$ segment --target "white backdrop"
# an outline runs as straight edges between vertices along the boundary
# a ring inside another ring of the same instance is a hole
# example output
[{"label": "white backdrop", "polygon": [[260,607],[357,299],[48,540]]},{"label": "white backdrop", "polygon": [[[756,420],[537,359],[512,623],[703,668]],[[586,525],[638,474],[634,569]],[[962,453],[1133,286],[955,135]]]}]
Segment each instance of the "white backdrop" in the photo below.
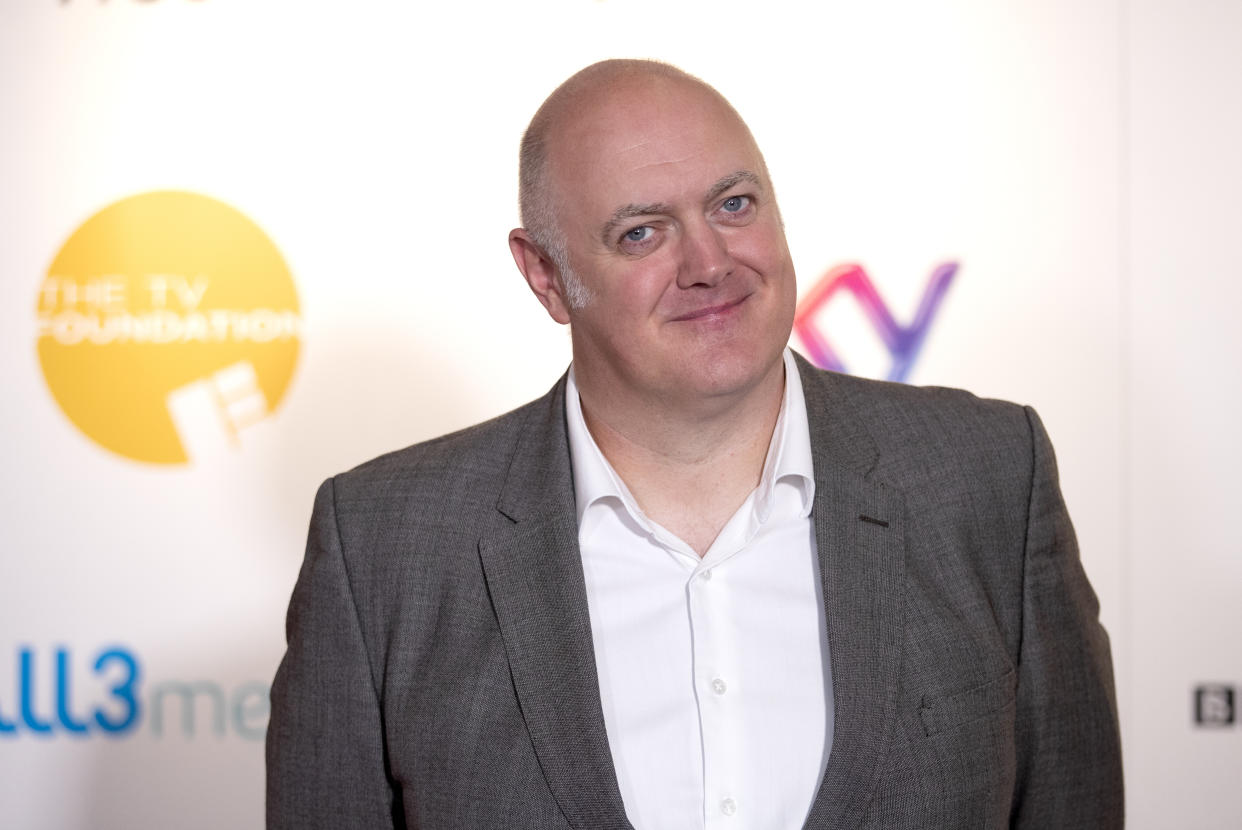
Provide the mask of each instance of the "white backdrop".
[{"label": "white backdrop", "polygon": [[[804,298],[836,265],[861,264],[899,324],[910,322],[937,265],[958,264],[907,381],[956,386],[1037,406],[1058,448],[1063,486],[1114,645],[1123,722],[1131,828],[1241,827],[1242,727],[1226,716],[1242,675],[1240,530],[1228,517],[1242,500],[1238,312],[1242,305],[1242,5],[1217,0],[955,0],[798,5],[652,0],[559,0],[421,5],[240,0],[9,0],[0,10],[0,223],[0,383],[0,505],[0,825],[26,828],[261,827],[263,696],[283,649],[283,613],[299,564],[312,495],[319,480],[376,454],[483,419],[543,393],[568,362],[568,340],[527,293],[503,242],[515,220],[516,147],[523,126],[546,93],[575,69],[606,56],[667,59],[713,82],[749,120],[775,176]],[[185,278],[179,321],[200,309],[282,308],[295,323],[272,358],[252,331],[188,356],[167,343],[89,345],[51,359],[46,328],[56,309],[135,314],[153,275]],[[218,448],[176,463],[150,462],[102,445],[95,433],[113,431],[153,448],[157,433],[139,393],[166,394],[161,373],[203,363],[176,387],[202,394]],[[893,361],[852,295],[839,291],[814,319],[850,371],[885,377]],[[123,199],[167,191],[186,192],[175,210],[213,200],[186,240],[170,243],[158,228],[167,202],[143,197],[157,214],[106,226],[87,221]],[[209,233],[234,221],[257,227],[283,260],[297,299],[273,299],[279,267],[231,261]],[[48,279],[78,280],[77,293],[48,300]],[[242,362],[256,374],[214,374]],[[129,286],[104,296],[110,275]]]}]

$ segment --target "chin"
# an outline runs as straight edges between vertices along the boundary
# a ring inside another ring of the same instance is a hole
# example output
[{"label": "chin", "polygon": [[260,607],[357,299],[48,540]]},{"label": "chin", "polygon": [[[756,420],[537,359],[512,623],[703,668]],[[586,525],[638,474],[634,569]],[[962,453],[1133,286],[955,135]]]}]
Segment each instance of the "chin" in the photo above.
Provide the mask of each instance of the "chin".
[{"label": "chin", "polygon": [[729,350],[725,353],[710,353],[690,368],[697,369],[692,376],[685,378],[683,389],[705,396],[727,396],[743,393],[760,385],[776,365],[780,364],[783,347],[772,352],[770,347],[751,346],[741,349]]}]

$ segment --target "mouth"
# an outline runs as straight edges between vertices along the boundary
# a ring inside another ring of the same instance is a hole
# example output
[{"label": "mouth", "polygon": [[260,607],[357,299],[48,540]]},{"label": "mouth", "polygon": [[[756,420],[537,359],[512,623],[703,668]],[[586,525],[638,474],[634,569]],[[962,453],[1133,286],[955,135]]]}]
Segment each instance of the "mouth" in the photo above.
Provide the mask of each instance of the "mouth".
[{"label": "mouth", "polygon": [[749,293],[738,299],[724,303],[717,304],[696,309],[673,318],[671,322],[687,322],[717,319],[728,315],[739,307],[749,298]]}]

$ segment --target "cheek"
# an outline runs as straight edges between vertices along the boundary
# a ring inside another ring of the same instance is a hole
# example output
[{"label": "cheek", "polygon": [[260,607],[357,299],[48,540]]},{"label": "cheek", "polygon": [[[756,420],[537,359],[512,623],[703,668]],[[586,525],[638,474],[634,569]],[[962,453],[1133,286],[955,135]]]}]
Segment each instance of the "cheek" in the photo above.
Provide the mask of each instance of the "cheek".
[{"label": "cheek", "polygon": [[615,271],[594,282],[593,300],[585,311],[590,314],[592,327],[600,331],[608,331],[614,335],[629,336],[647,319],[655,316],[665,295],[664,289],[647,273],[639,269],[629,269],[624,272]]},{"label": "cheek", "polygon": [[786,270],[790,270],[788,249],[783,234],[779,227],[765,223],[749,226],[731,240],[729,246],[730,252],[735,259],[748,265],[768,277],[776,277]]},{"label": "cheek", "polygon": [[615,275],[616,301],[618,305],[635,313],[650,312],[658,308],[676,284],[676,262],[663,249],[637,261],[633,262],[624,272]]}]

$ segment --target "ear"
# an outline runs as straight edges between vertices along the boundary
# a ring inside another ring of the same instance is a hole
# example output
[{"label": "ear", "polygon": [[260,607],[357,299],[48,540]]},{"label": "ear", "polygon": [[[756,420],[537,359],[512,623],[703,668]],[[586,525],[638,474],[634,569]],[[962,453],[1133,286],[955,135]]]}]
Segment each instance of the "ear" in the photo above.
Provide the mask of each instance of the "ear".
[{"label": "ear", "polygon": [[510,249],[516,264],[533,292],[553,319],[558,323],[565,324],[570,323],[569,306],[563,293],[561,280],[557,267],[522,227],[511,230],[508,240]]}]

